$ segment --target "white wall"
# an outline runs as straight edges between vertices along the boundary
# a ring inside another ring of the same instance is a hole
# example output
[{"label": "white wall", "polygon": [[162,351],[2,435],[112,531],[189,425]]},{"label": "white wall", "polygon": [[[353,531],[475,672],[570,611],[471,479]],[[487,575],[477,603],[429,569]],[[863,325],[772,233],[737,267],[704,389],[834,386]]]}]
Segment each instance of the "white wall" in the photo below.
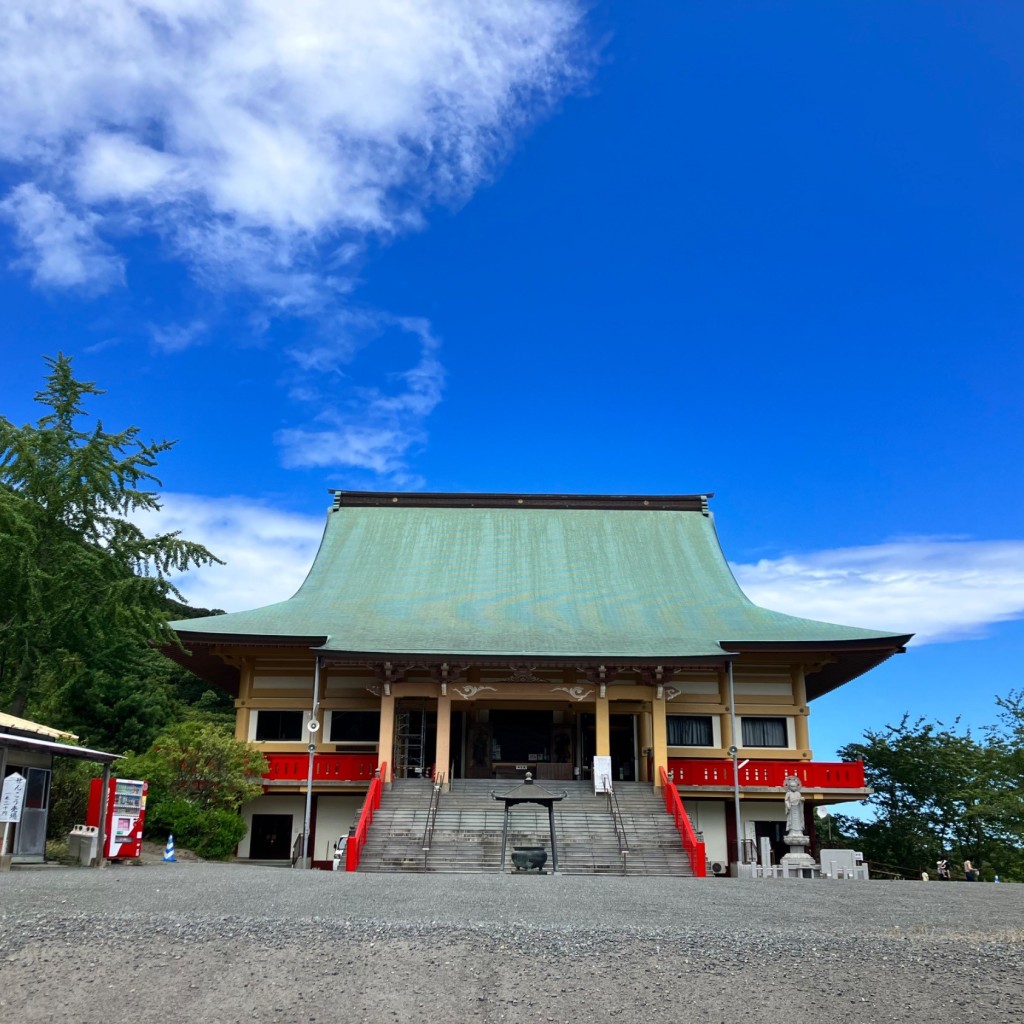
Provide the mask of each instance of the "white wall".
[{"label": "white wall", "polygon": [[297,794],[287,795],[263,795],[242,805],[240,812],[247,825],[247,834],[239,844],[238,858],[248,858],[253,814],[292,814],[292,841],[302,830],[305,811],[305,796]]},{"label": "white wall", "polygon": [[[703,832],[708,861],[735,861],[735,850],[728,849],[726,830],[727,816],[730,820],[735,812],[733,802],[684,800],[684,806],[695,831]],[[741,801],[740,813],[743,838],[754,838],[754,821],[785,821],[786,813],[782,794],[777,801]]]},{"label": "white wall", "polygon": [[683,803],[694,830],[703,833],[707,859],[711,861],[726,861],[727,844],[726,839],[726,806],[723,802],[687,801]]},{"label": "white wall", "polygon": [[321,795],[317,802],[317,813],[313,832],[315,844],[313,860],[329,860],[333,857],[334,845],[342,835],[348,835],[349,827],[355,822],[366,795]]}]

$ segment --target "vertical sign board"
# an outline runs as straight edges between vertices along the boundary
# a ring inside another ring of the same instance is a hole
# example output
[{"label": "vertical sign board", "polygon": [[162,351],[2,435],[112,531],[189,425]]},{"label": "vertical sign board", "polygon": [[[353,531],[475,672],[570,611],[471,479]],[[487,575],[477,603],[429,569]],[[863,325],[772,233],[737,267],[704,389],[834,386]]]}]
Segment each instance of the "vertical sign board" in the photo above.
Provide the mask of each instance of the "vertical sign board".
[{"label": "vertical sign board", "polygon": [[26,791],[26,778],[16,771],[5,779],[0,797],[0,822],[20,822]]},{"label": "vertical sign board", "polygon": [[6,863],[10,824],[20,822],[26,793],[26,778],[19,773],[15,772],[4,779],[2,790],[0,794],[0,820],[3,824],[2,844],[0,844],[0,855]]},{"label": "vertical sign board", "polygon": [[612,768],[611,757],[603,755],[598,755],[593,757],[593,774],[594,790],[595,794],[600,794],[609,791],[611,787]]}]

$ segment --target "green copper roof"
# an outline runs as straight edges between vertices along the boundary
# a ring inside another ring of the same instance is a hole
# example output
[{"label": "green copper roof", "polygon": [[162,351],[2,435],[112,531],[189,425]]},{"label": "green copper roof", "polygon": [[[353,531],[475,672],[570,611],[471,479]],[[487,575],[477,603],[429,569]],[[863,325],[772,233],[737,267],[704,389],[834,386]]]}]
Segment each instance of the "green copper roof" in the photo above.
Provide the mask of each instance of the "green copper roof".
[{"label": "green copper roof", "polygon": [[343,493],[329,516],[320,549],[305,582],[290,600],[253,610],[171,623],[187,646],[190,638],[325,638],[325,651],[381,654],[609,658],[719,658],[735,643],[764,642],[790,644],[879,640],[879,646],[897,647],[907,637],[800,618],[760,608],[746,599],[730,572],[703,499],[630,499],[580,499],[524,500],[513,497],[465,496],[454,507],[438,495],[405,495],[375,502],[347,504]]}]

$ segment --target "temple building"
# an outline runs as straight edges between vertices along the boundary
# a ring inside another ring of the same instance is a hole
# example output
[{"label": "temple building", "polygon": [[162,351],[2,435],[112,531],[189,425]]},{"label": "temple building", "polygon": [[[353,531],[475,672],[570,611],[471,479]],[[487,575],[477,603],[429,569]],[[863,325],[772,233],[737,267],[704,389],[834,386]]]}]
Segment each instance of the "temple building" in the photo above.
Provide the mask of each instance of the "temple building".
[{"label": "temple building", "polygon": [[386,787],[396,778],[521,780],[527,770],[541,783],[591,780],[597,763],[613,781],[675,786],[710,861],[727,863],[741,827],[743,842],[781,841],[785,815],[781,794],[786,775],[800,776],[808,808],[866,796],[862,765],[814,762],[809,731],[810,703],[902,651],[910,636],[815,621],[760,608],[740,591],[721,549],[706,496],[616,496],[390,493],[336,491],[315,563],[295,596],[267,607],[171,623],[184,649],[166,653],[236,697],[238,739],[254,743],[268,758],[263,796],[242,808],[250,827],[238,856],[283,860],[302,828],[310,745],[313,749],[312,858],[322,866],[330,861],[332,840],[346,834],[377,771]]}]

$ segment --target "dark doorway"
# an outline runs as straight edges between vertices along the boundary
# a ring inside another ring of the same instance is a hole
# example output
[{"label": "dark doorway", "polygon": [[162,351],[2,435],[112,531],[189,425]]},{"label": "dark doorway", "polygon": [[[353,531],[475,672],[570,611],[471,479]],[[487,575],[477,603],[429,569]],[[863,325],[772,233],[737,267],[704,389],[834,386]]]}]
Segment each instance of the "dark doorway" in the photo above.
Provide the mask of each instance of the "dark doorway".
[{"label": "dark doorway", "polygon": [[293,815],[254,814],[252,820],[249,859],[266,860],[286,860],[291,858],[291,840]]},{"label": "dark doorway", "polygon": [[[613,781],[637,781],[636,714],[610,714],[609,719],[609,740],[612,763]],[[580,742],[582,766],[585,778],[589,775],[596,749],[595,731],[597,726],[594,713],[585,713],[580,716],[581,727]]]},{"label": "dark doorway", "polygon": [[491,710],[490,715],[492,730],[492,760],[500,762],[548,762],[551,758],[553,715],[550,710]]},{"label": "dark doorway", "polygon": [[786,821],[754,821],[757,858],[760,859],[760,849],[761,839],[767,838],[771,845],[773,863],[779,863],[782,857],[790,851],[783,839],[786,829]]},{"label": "dark doorway", "polygon": [[631,714],[611,714],[610,719],[610,752],[612,760],[613,779],[621,781],[636,781],[636,716]]},{"label": "dark doorway", "polygon": [[[450,751],[451,763],[449,767],[451,772],[451,778],[459,779],[464,777],[463,758],[463,750],[465,727],[465,712],[454,710],[451,714],[450,737]],[[443,766],[438,766],[439,771],[444,770]]]},{"label": "dark doorway", "polygon": [[[394,778],[420,778],[429,775],[435,761],[437,719],[436,712],[423,707],[416,701],[401,701],[396,710],[394,744],[392,762]],[[437,766],[439,771],[447,771],[441,766]]]}]

